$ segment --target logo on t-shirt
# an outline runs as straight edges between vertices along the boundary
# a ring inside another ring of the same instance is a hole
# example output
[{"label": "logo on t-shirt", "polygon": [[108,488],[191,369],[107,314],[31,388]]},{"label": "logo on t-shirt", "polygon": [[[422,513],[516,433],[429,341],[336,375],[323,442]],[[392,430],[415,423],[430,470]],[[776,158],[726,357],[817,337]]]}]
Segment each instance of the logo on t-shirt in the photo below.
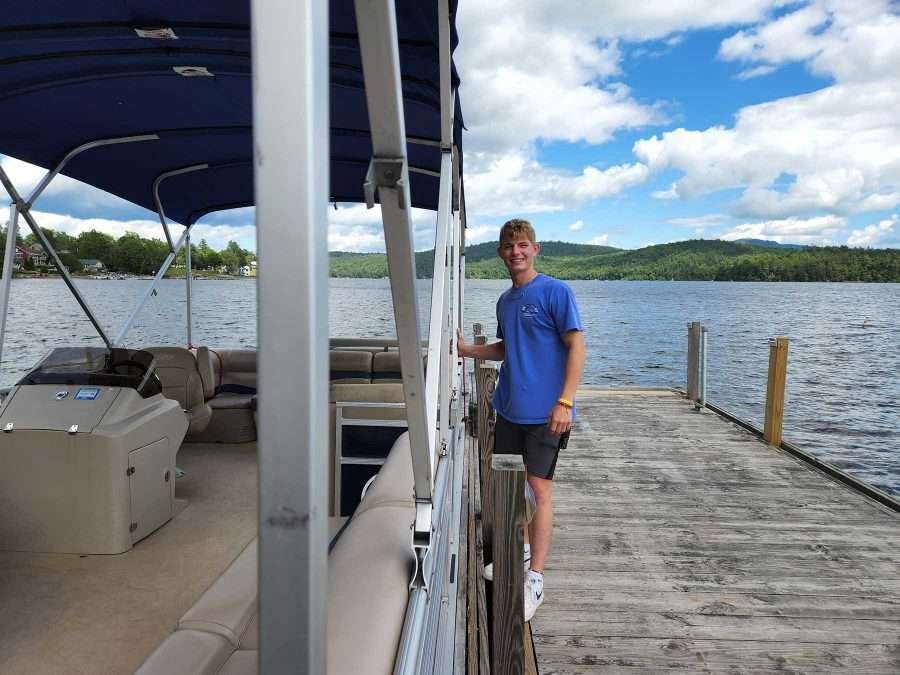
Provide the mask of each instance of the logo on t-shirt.
[{"label": "logo on t-shirt", "polygon": [[521,311],[523,318],[532,319],[538,316],[539,310],[537,305],[533,304],[526,304],[521,307]]}]

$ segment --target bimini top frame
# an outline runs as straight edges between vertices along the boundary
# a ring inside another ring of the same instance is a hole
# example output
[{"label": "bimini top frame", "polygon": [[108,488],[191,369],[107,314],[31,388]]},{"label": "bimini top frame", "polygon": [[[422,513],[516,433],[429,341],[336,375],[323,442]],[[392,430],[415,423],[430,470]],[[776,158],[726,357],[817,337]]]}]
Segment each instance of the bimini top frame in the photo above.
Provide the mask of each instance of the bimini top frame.
[{"label": "bimini top frame", "polygon": [[[461,116],[454,63],[456,0],[396,4],[391,0],[332,0],[328,5],[310,0],[251,0],[238,0],[105,2],[91,0],[81,3],[32,3],[8,17],[0,33],[0,118],[21,121],[17,128],[0,128],[0,152],[49,169],[34,197],[60,172],[158,212],[171,252],[156,278],[161,277],[199,217],[216,210],[256,204],[259,246],[260,498],[260,653],[262,672],[322,672],[324,661],[325,522],[327,379],[327,204],[336,201],[381,201],[415,477],[416,516],[410,532],[417,563],[397,666],[400,673],[440,671],[434,636],[422,637],[439,622],[453,540],[434,532],[450,523],[459,473],[454,405],[460,380],[458,359],[450,351],[450,337],[462,318],[462,247]],[[434,273],[426,378],[420,352],[422,333],[416,309],[411,206],[437,210]],[[108,338],[31,216],[31,199],[24,201],[4,172],[0,176],[14,205],[13,231],[21,215],[48,251],[106,344],[123,340],[140,306],[113,341]],[[186,227],[179,241],[173,243],[167,219]],[[285,289],[298,289],[305,302],[284,303]],[[100,142],[96,139],[147,139],[153,143]]]}]

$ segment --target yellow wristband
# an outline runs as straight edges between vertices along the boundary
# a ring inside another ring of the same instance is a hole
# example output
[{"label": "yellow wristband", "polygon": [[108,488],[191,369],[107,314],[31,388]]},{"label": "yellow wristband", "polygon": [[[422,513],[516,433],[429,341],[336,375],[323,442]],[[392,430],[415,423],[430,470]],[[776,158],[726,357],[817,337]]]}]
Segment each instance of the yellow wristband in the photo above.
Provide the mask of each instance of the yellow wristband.
[{"label": "yellow wristband", "polygon": [[558,399],[558,403],[568,408],[573,408],[573,403],[569,400],[561,397]]}]

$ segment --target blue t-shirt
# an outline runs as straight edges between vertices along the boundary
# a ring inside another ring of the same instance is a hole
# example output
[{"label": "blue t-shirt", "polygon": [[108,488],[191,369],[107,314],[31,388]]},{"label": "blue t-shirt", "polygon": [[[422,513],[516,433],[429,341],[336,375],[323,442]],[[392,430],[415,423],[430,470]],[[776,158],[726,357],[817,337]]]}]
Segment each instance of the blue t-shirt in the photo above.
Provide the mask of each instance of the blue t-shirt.
[{"label": "blue t-shirt", "polygon": [[561,338],[571,330],[583,330],[573,291],[563,282],[539,273],[532,281],[520,287],[512,287],[503,293],[497,303],[497,337],[504,341],[505,355],[492,403],[497,412],[511,422],[522,424],[542,424],[547,422],[551,412],[562,392],[569,349]]}]

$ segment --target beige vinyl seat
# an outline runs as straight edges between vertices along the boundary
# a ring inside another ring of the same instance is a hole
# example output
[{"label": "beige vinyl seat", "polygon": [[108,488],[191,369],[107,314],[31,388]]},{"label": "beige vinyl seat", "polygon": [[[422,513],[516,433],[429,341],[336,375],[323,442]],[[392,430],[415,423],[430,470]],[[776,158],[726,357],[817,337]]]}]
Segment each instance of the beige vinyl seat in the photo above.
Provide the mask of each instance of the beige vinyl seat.
[{"label": "beige vinyl seat", "polygon": [[210,406],[205,402],[203,383],[196,358],[190,350],[181,347],[161,346],[144,349],[155,356],[156,373],[161,382],[163,395],[167,398],[178,401],[187,416],[189,424],[188,434],[200,433],[208,427],[212,414]]},{"label": "beige vinyl seat", "polygon": [[187,440],[197,442],[222,442],[241,443],[255,440],[257,436],[255,423],[257,372],[257,350],[247,349],[210,349],[200,346],[196,350],[196,358],[203,385],[204,395],[212,412],[212,421],[204,431],[191,434]]},{"label": "beige vinyl seat", "polygon": [[[380,472],[351,520],[328,518],[331,537],[340,533],[329,555],[327,661],[327,675],[392,674],[403,625],[409,593],[408,585],[413,566],[413,555],[410,545],[410,525],[414,518],[413,479],[408,433],[397,440]],[[259,638],[257,574],[258,570],[257,543],[255,538],[183,617],[172,634],[163,641],[138,670],[136,675],[258,675]]]}]

